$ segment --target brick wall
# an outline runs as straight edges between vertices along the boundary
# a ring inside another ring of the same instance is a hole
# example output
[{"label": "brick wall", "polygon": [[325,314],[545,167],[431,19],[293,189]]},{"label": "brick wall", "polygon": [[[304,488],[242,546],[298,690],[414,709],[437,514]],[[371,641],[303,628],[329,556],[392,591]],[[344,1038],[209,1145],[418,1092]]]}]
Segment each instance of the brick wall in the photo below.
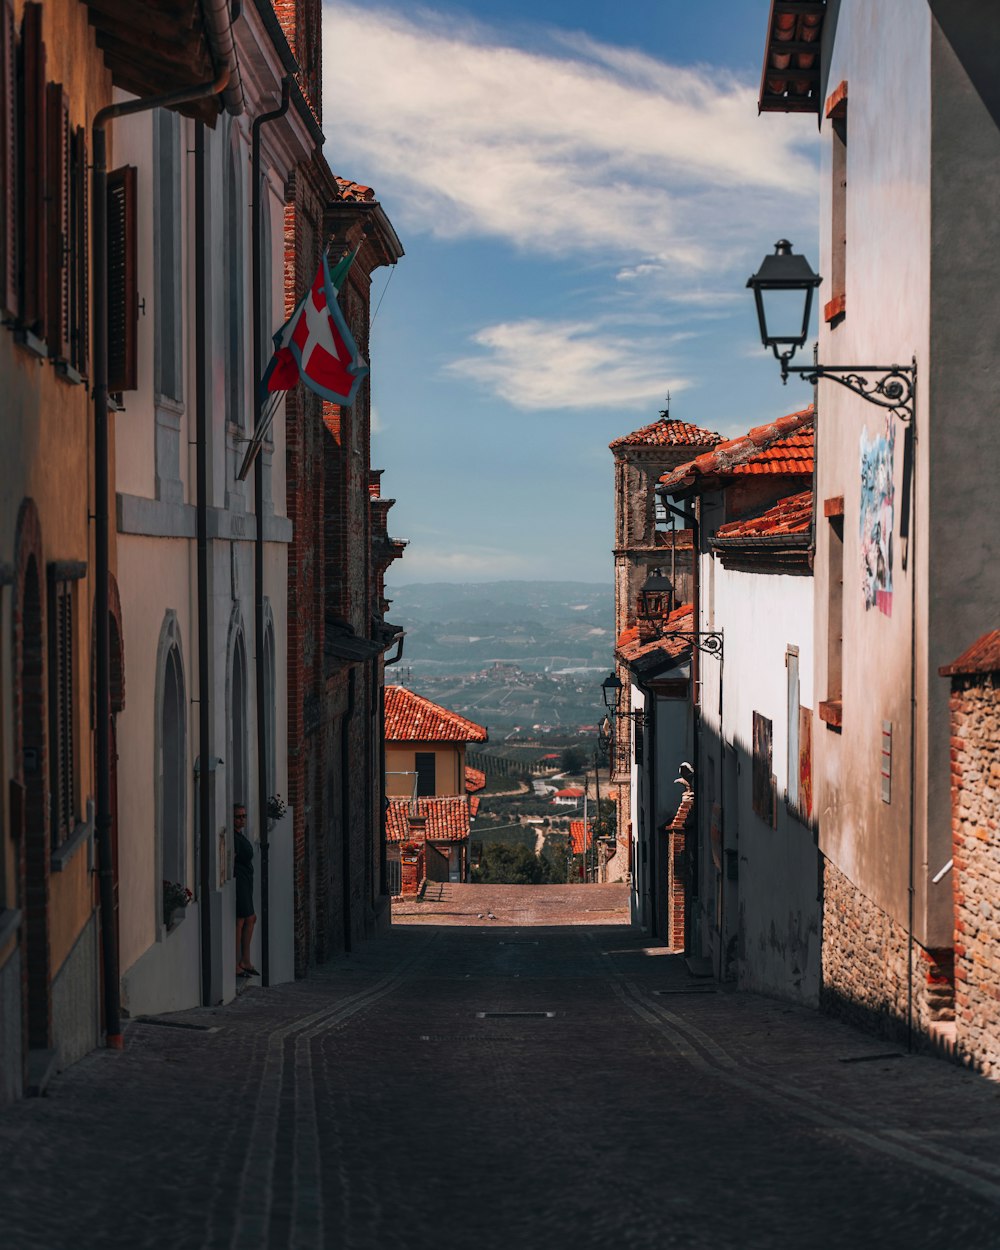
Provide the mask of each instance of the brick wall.
[{"label": "brick wall", "polygon": [[[908,941],[906,929],[876,905],[829,861],[824,861],[824,883],[821,1006],[888,1037],[899,1038],[906,1036],[908,1011]],[[952,960],[951,951],[929,951],[914,942],[912,987],[914,1037],[930,1037],[934,1026],[951,1020],[953,1012]]]},{"label": "brick wall", "polygon": [[1000,686],[995,672],[954,678],[950,700],[953,822],[953,861],[956,994],[955,998],[956,1046],[977,1068],[990,1075],[1000,1076]]}]

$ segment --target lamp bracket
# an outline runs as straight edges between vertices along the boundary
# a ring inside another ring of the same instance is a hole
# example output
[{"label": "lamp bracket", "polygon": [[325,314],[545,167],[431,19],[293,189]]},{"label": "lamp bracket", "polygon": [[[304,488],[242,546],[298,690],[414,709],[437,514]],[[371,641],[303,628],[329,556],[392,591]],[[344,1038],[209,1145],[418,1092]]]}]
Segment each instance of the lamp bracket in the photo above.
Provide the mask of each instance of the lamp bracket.
[{"label": "lamp bracket", "polygon": [[660,634],[660,638],[681,638],[690,641],[693,646],[703,653],[723,658],[723,631],[703,631],[667,630]]},{"label": "lamp bracket", "polygon": [[906,424],[913,420],[915,408],[916,360],[911,365],[869,366],[826,366],[816,363],[810,366],[790,366],[790,353],[780,355],[783,383],[787,383],[788,374],[795,373],[814,386],[820,379],[829,379],[851,391],[872,404],[888,409]]}]

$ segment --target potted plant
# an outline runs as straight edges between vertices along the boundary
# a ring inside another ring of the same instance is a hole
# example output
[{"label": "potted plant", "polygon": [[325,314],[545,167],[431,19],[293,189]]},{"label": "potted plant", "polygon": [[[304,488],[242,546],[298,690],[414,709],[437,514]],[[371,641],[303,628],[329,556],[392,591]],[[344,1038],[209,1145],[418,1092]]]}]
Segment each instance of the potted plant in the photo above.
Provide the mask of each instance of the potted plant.
[{"label": "potted plant", "polygon": [[267,803],[267,815],[269,823],[268,828],[273,828],[274,824],[284,816],[287,810],[287,806],[279,793],[268,797]]},{"label": "potted plant", "polygon": [[193,899],[193,894],[191,890],[179,883],[164,880],[162,884],[163,888],[163,915],[165,924],[170,931],[183,920],[187,906]]}]

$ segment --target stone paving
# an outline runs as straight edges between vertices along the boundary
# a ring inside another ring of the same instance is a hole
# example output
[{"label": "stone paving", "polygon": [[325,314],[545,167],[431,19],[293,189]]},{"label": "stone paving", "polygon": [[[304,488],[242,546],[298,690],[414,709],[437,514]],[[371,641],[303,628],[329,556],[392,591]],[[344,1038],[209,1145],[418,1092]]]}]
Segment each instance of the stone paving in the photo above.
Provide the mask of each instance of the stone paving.
[{"label": "stone paving", "polygon": [[[514,894],[492,900],[493,920],[473,924],[410,922],[291,986],[249,990],[230,1006],[127,1025],[125,1052],[96,1052],[55,1080],[46,1098],[16,1103],[0,1112],[0,1248],[69,1247],[398,1247],[402,1250],[490,1248],[729,1248],[1000,1247],[1000,1087],[937,1058],[906,1055],[850,1027],[774,1000],[723,991],[690,973],[684,961],[621,924],[587,924],[545,925],[545,897]],[[552,915],[576,915],[581,904],[599,901],[598,887],[550,887]],[[464,911],[475,897],[462,890],[427,906]],[[503,924],[504,906],[533,917],[533,923]]]}]

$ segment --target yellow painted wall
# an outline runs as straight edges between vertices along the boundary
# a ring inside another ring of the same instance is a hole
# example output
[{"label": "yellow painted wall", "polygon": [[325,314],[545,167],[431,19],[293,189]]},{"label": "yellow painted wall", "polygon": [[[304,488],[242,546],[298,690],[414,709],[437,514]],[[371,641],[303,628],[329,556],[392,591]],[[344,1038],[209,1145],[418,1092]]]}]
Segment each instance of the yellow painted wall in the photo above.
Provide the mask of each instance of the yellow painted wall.
[{"label": "yellow painted wall", "polygon": [[432,752],[436,755],[435,770],[435,794],[443,796],[465,794],[464,768],[465,754],[465,744],[445,743],[386,743],[386,792],[388,796],[409,797],[413,791],[414,776],[390,775],[415,772],[415,756],[417,752]]}]

